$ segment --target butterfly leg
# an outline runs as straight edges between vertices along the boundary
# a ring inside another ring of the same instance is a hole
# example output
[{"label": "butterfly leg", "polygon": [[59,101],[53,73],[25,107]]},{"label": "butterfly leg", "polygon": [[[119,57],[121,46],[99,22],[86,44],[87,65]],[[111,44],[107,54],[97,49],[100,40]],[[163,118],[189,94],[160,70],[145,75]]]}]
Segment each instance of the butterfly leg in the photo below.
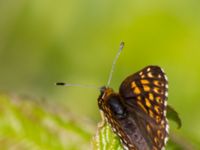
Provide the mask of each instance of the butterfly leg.
[{"label": "butterfly leg", "polygon": [[106,122],[105,117],[103,111],[100,111],[101,119],[102,119],[101,122],[98,123],[98,128],[100,129],[105,126]]}]

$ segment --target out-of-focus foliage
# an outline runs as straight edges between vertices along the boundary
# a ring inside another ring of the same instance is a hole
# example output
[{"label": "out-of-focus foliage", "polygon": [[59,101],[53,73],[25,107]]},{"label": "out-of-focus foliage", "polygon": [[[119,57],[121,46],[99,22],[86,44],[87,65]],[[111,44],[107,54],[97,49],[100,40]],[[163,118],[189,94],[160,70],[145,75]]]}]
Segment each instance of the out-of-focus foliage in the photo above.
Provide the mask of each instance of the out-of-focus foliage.
[{"label": "out-of-focus foliage", "polygon": [[[147,65],[159,65],[164,69],[169,79],[169,96],[168,103],[174,107],[181,117],[183,125],[181,129],[177,131],[173,123],[170,123],[171,132],[185,139],[184,143],[189,143],[200,149],[200,112],[199,107],[200,63],[199,59],[200,55],[200,17],[199,0],[186,0],[150,1],[146,0],[124,1],[117,0],[113,1],[97,1],[87,0],[83,1],[73,0],[60,0],[56,1],[50,0],[29,0],[0,0],[0,89],[8,92],[17,94],[25,94],[37,97],[43,97],[51,101],[59,101],[75,114],[88,117],[96,123],[99,121],[99,116],[97,104],[99,90],[73,87],[59,88],[53,85],[58,81],[64,81],[72,83],[89,84],[97,85],[98,87],[106,84],[111,65],[118,48],[121,40],[125,41],[125,47],[117,63],[111,85],[116,91],[121,83],[126,76],[135,72]],[[0,120],[2,122],[7,121],[5,115],[5,120]]]},{"label": "out-of-focus foliage", "polygon": [[77,117],[71,115],[66,109],[66,108],[58,104],[48,102],[44,100],[40,100],[32,99],[25,97],[10,96],[2,94],[0,94],[0,118],[1,122],[0,127],[0,146],[1,150],[57,150],[62,150],[66,149],[75,150],[84,150],[90,148],[90,142],[94,128],[88,120],[81,118],[77,121]]}]

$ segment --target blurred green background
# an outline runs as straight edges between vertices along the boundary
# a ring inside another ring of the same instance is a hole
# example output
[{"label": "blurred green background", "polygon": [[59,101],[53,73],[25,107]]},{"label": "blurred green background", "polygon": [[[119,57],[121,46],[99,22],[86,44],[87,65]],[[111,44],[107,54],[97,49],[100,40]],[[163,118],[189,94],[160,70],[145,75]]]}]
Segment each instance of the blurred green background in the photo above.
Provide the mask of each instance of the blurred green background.
[{"label": "blurred green background", "polygon": [[54,86],[55,82],[60,81],[101,86],[106,84],[113,59],[122,40],[125,42],[125,47],[116,65],[115,71],[110,85],[117,91],[120,84],[127,75],[131,74],[148,65],[159,65],[164,69],[169,79],[169,104],[173,106],[179,113],[182,119],[183,126],[180,130],[176,130],[173,122],[171,125],[172,130],[192,144],[200,149],[200,94],[198,86],[200,82],[200,15],[200,0],[186,0],[150,1],[146,0],[122,1],[117,0],[113,1],[101,0],[103,1],[91,0],[80,1],[76,0],[60,0],[56,1],[50,0],[0,0],[0,89],[5,92],[45,99],[48,101],[55,101],[65,105],[67,109],[74,114],[81,117],[83,116],[88,118],[92,121],[94,125],[100,120],[100,117],[97,105],[98,90],[92,89],[73,87],[58,87]]}]

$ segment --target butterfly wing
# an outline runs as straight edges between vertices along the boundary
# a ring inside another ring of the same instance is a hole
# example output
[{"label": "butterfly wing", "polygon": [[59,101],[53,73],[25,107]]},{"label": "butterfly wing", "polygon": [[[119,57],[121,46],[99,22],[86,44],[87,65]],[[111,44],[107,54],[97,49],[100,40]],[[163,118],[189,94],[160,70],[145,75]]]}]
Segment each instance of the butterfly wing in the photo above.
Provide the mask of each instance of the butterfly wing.
[{"label": "butterfly wing", "polygon": [[134,119],[136,124],[139,128],[140,132],[145,139],[148,144],[150,149],[155,150],[160,150],[164,147],[167,140],[168,132],[168,126],[166,116],[166,111],[168,91],[168,83],[167,78],[165,74],[160,67],[156,66],[148,66],[137,72],[134,74],[127,77],[122,83],[119,90],[119,93],[123,100],[131,117]]}]

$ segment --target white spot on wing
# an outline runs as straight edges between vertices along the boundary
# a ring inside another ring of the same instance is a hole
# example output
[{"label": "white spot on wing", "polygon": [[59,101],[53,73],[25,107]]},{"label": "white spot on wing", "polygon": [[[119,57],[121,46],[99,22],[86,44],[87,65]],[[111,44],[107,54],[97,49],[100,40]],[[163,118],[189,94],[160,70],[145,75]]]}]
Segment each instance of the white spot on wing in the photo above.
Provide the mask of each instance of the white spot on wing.
[{"label": "white spot on wing", "polygon": [[167,106],[167,101],[165,99],[164,103],[164,106]]},{"label": "white spot on wing", "polygon": [[165,147],[162,147],[161,150],[165,150]]},{"label": "white spot on wing", "polygon": [[167,122],[166,127],[166,132],[169,133],[169,126]]},{"label": "white spot on wing", "polygon": [[168,80],[168,78],[165,74],[164,77],[167,82]]},{"label": "white spot on wing", "polygon": [[166,110],[164,110],[164,115],[166,118]]},{"label": "white spot on wing", "polygon": [[151,72],[150,72],[146,75],[150,78],[154,77],[153,76]]},{"label": "white spot on wing", "polygon": [[166,90],[165,95],[167,98],[168,96],[168,92]]},{"label": "white spot on wing", "polygon": [[168,140],[168,137],[167,136],[164,140],[165,146]]}]

